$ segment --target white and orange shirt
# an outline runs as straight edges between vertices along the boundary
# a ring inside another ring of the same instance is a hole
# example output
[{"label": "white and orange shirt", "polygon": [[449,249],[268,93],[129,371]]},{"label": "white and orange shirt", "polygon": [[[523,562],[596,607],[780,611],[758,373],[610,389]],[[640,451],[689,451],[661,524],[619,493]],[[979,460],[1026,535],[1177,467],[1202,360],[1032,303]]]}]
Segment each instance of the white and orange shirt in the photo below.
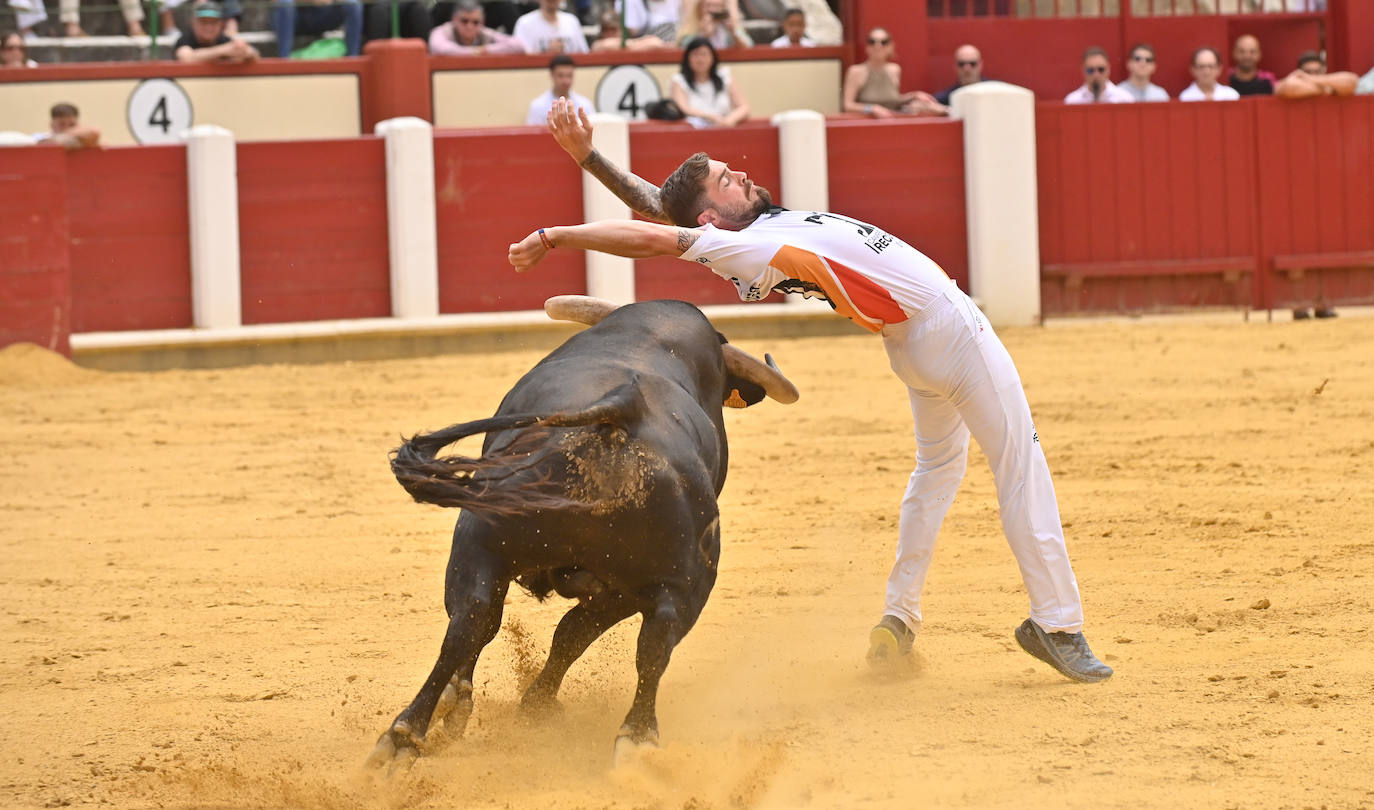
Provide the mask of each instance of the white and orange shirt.
[{"label": "white and orange shirt", "polygon": [[770,291],[795,292],[826,298],[836,311],[871,332],[879,332],[886,324],[903,322],[926,307],[952,282],[936,263],[901,240],[869,224],[833,213],[777,210],[764,214],[743,230],[731,231],[704,225],[696,242],[680,258],[702,264],[734,284],[742,301],[761,301]]}]

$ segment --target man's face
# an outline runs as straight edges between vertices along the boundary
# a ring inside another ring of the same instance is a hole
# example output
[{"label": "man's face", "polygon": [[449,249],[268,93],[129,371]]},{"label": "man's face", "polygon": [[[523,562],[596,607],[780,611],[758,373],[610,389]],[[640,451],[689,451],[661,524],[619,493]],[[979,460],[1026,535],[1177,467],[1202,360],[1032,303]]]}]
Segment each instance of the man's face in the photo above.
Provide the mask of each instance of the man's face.
[{"label": "man's face", "polygon": [[1233,60],[1238,70],[1248,73],[1254,71],[1258,66],[1261,56],[1260,46],[1258,40],[1251,36],[1241,36],[1236,42],[1233,51]]},{"label": "man's face", "polygon": [[[709,163],[709,172],[705,182],[705,192],[708,202],[708,210],[703,213],[703,222],[710,221],[718,227],[734,230],[743,229],[768,210],[772,205],[771,195],[767,189],[753,184],[744,172],[733,171],[723,162],[712,159]],[[716,216],[711,218],[712,208]]]},{"label": "man's face", "polygon": [[539,0],[541,8],[544,12],[549,13],[558,11],[560,3],[560,0]]},{"label": "man's face", "polygon": [[970,46],[965,46],[958,49],[955,54],[956,64],[956,72],[959,83],[964,85],[975,83],[981,80],[981,54],[977,49]]},{"label": "man's face", "polygon": [[1300,66],[1300,70],[1305,73],[1311,75],[1322,75],[1326,73],[1326,66],[1319,60],[1309,60],[1304,62]]},{"label": "man's face", "polygon": [[484,12],[480,8],[476,9],[456,11],[452,19],[453,27],[459,39],[465,42],[473,41],[481,31],[484,25]]},{"label": "man's face", "polygon": [[1198,87],[1203,90],[1210,90],[1216,83],[1220,68],[1217,58],[1211,51],[1203,51],[1196,56],[1191,69],[1192,74]]},{"label": "man's face", "polygon": [[1085,59],[1083,65],[1086,83],[1090,88],[1101,89],[1109,79],[1109,62],[1105,56],[1098,54],[1093,54]]},{"label": "man's face", "polygon": [[221,34],[225,23],[222,18],[194,17],[192,21],[192,28],[197,41],[208,44],[213,44]]},{"label": "man's face", "polygon": [[556,97],[567,97],[571,89],[574,78],[574,68],[570,65],[558,65],[551,72],[553,88],[553,92]]},{"label": "man's face", "polygon": [[51,117],[51,129],[53,133],[63,133],[78,127],[78,120],[77,116],[65,115],[59,115]]},{"label": "man's face", "polygon": [[1157,66],[1155,57],[1151,52],[1145,49],[1137,49],[1132,53],[1128,65],[1131,77],[1147,80],[1154,75]]},{"label": "man's face", "polygon": [[782,25],[783,33],[788,37],[791,42],[795,43],[799,42],[805,33],[806,25],[805,17],[800,14],[792,14],[785,18]]}]

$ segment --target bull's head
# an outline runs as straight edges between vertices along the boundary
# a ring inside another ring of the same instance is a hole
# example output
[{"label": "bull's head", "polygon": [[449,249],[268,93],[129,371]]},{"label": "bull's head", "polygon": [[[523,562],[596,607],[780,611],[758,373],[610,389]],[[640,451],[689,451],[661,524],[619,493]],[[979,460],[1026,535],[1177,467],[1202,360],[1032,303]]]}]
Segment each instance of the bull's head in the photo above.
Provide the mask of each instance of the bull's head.
[{"label": "bull's head", "polygon": [[[725,342],[722,335],[722,349],[728,376],[727,394],[723,404],[740,408],[755,404],[765,395],[783,404],[791,404],[799,398],[798,390],[780,371],[768,354],[764,362]],[[565,295],[547,299],[545,306],[546,313],[553,319],[595,325],[617,308],[616,304],[602,299],[578,295]]]}]

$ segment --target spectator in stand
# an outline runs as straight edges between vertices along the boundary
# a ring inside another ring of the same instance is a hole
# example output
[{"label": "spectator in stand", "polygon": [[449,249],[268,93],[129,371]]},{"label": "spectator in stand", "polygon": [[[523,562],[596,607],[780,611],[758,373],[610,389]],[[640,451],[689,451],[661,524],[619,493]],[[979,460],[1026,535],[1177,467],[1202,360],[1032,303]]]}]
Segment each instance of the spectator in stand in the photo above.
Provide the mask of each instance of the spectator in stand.
[{"label": "spectator in stand", "polygon": [[1360,79],[1356,74],[1349,72],[1339,72],[1328,75],[1324,59],[1316,52],[1309,51],[1302,54],[1298,61],[1298,68],[1275,85],[1275,95],[1283,98],[1294,99],[1330,95],[1348,96],[1354,94]]},{"label": "spectator in stand", "polygon": [[1135,97],[1110,81],[1110,62],[1106,53],[1102,48],[1094,46],[1086,49],[1082,59],[1082,66],[1085,77],[1085,83],[1067,96],[1064,101],[1067,104],[1130,103],[1135,102]]},{"label": "spectator in stand", "polygon": [[613,11],[618,21],[623,4],[624,22],[627,33],[627,49],[638,49],[628,47],[628,40],[652,36],[664,43],[677,43],[679,25],[681,18],[681,0],[615,0]]},{"label": "spectator in stand", "polygon": [[814,47],[816,43],[806,35],[806,19],[804,11],[799,8],[789,8],[785,13],[781,23],[782,35],[772,41],[771,47]]},{"label": "spectator in stand", "polygon": [[749,106],[738,86],[733,83],[728,67],[720,66],[716,49],[706,37],[696,37],[686,44],[681,62],[680,72],[671,77],[670,97],[687,117],[688,123],[697,128],[717,126],[732,127],[745,120],[749,113]]},{"label": "spectator in stand", "polygon": [[965,86],[985,81],[982,75],[983,62],[980,51],[974,46],[970,44],[965,44],[956,49],[955,58],[956,83],[934,95],[935,101],[942,105],[949,106],[952,93]]},{"label": "spectator in stand", "polygon": [[[16,23],[23,37],[27,38],[35,35],[33,29],[35,25],[49,19],[43,0],[9,0],[8,4],[14,11]],[[63,25],[64,37],[87,37],[80,24],[79,0],[59,0],[59,18]],[[129,36],[141,36],[145,33],[142,24],[144,14],[139,0],[119,0],[120,9],[125,19]]]},{"label": "spectator in stand", "polygon": [[651,33],[635,37],[627,36],[622,40],[619,18],[611,7],[606,7],[601,18],[601,30],[599,36],[591,45],[591,52],[623,51],[637,51],[672,48],[671,40],[664,40]]},{"label": "spectator in stand", "polygon": [[30,68],[39,66],[37,62],[28,57],[26,45],[23,36],[17,32],[11,32],[4,35],[0,43],[0,68]]},{"label": "spectator in stand", "polygon": [[434,28],[429,37],[429,48],[431,53],[437,55],[525,54],[525,48],[521,41],[510,35],[485,27],[484,8],[475,0],[457,0],[451,20]]},{"label": "spectator in stand", "polygon": [[[413,38],[427,41],[432,28],[429,0],[400,0],[397,4],[397,35],[401,38]],[[364,10],[363,43],[392,37],[392,26],[391,3],[387,1],[365,3]]]},{"label": "spectator in stand", "polygon": [[191,13],[191,31],[181,36],[174,48],[174,57],[177,61],[190,63],[221,62],[239,63],[256,61],[260,55],[254,47],[236,36],[230,37],[225,32],[225,21],[222,5],[212,0],[206,0],[193,6]]},{"label": "spectator in stand", "polygon": [[1150,81],[1157,68],[1155,51],[1150,45],[1142,43],[1133,47],[1127,64],[1129,76],[1128,80],[1117,86],[1132,95],[1136,102],[1161,102],[1170,100],[1169,94],[1163,89]]},{"label": "spectator in stand", "polygon": [[1260,43],[1257,38],[1251,35],[1241,35],[1235,42],[1233,49],[1233,65],[1228,74],[1227,84],[1241,96],[1258,95],[1272,95],[1277,78],[1272,72],[1259,70],[1261,55]]},{"label": "spectator in stand", "polygon": [[556,99],[565,98],[576,108],[590,113],[596,111],[594,104],[588,99],[572,91],[575,64],[572,58],[565,54],[559,54],[550,59],[549,68],[552,88],[537,97],[530,103],[525,124],[533,126],[547,126],[548,115]]},{"label": "spectator in stand", "polygon": [[930,95],[919,91],[904,93],[900,92],[901,80],[901,67],[891,59],[895,49],[891,36],[884,28],[873,28],[868,35],[865,62],[853,65],[846,71],[842,92],[842,111],[852,113],[859,113],[876,118],[890,118],[900,114],[915,115],[945,115],[949,111]]},{"label": "spectator in stand", "polygon": [[589,48],[579,20],[575,15],[559,10],[559,0],[540,0],[540,7],[520,17],[516,22],[512,34],[523,43],[528,54],[588,53]]},{"label": "spectator in stand", "polygon": [[686,0],[679,30],[679,41],[685,46],[687,42],[697,37],[706,38],[716,50],[737,47],[751,47],[755,45],[743,25],[738,0]]},{"label": "spectator in stand", "polygon": [[315,35],[343,27],[347,55],[358,56],[361,50],[363,14],[359,0],[279,0],[275,0],[273,10],[273,21],[278,47],[278,56],[289,59],[293,46],[296,33]]},{"label": "spectator in stand", "polygon": [[1179,95],[1179,101],[1230,101],[1239,99],[1239,93],[1232,87],[1218,83],[1220,72],[1220,57],[1218,51],[1210,47],[1202,47],[1193,53],[1191,71],[1195,81]]},{"label": "spectator in stand", "polygon": [[36,143],[53,142],[70,151],[99,146],[100,133],[97,128],[80,126],[79,113],[74,105],[67,103],[57,103],[50,110],[50,131],[33,136]]}]

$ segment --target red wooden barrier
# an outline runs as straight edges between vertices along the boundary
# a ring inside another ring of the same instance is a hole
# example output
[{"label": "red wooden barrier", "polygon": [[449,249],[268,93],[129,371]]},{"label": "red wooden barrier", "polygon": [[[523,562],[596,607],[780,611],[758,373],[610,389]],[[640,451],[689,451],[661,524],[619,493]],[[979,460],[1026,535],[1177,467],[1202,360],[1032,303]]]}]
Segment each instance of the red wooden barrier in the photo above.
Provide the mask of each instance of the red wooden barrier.
[{"label": "red wooden barrier", "polygon": [[238,145],[239,215],[243,323],[248,324],[378,317],[391,315],[385,172],[382,141],[376,137],[337,140],[248,143]]},{"label": "red wooden barrier", "polygon": [[870,222],[899,237],[937,262],[963,289],[968,290],[968,257],[962,122],[931,119],[876,123],[862,120],[831,120],[827,126],[830,210]]},{"label": "red wooden barrier", "polygon": [[33,343],[69,355],[71,293],[68,251],[67,186],[66,152],[54,146],[4,148],[5,171],[0,173],[0,347],[19,341]]},{"label": "red wooden barrier", "polygon": [[[724,161],[733,169],[745,171],[753,182],[770,190],[776,200],[782,199],[776,130],[762,122],[754,122],[732,129],[692,129],[683,125],[647,125],[631,128],[632,172],[659,186],[687,157],[698,151],[707,152],[712,158]],[[699,305],[741,303],[734,287],[706,269],[674,258],[636,260],[636,295],[639,300],[666,298],[686,300]]]},{"label": "red wooden barrier", "polygon": [[145,146],[76,151],[69,156],[68,209],[70,221],[70,253],[73,302],[72,331],[81,332],[184,328],[192,325],[186,148],[182,146]]},{"label": "red wooden barrier", "polygon": [[508,246],[539,227],[582,223],[582,183],[579,169],[545,132],[521,128],[511,130],[437,131],[434,139],[440,311],[446,313],[542,309],[545,299],[554,295],[586,293],[585,254],[581,251],[555,251],[529,274],[517,275],[507,261]]}]

